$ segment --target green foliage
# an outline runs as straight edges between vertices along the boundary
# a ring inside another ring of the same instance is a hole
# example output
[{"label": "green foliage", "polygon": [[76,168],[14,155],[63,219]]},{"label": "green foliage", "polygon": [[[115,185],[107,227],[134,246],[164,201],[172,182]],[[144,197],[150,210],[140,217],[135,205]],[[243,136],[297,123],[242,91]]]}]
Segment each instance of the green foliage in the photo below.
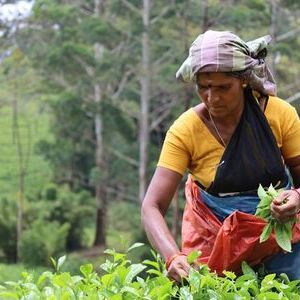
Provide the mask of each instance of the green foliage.
[{"label": "green foliage", "polygon": [[26,264],[31,265],[45,265],[49,264],[48,257],[56,256],[60,255],[66,251],[66,240],[68,232],[70,225],[66,223],[62,225],[57,222],[49,222],[45,223],[39,220],[31,224],[30,227],[23,232],[21,242],[21,261]]},{"label": "green foliage", "polygon": [[16,219],[17,211],[16,202],[6,198],[0,198],[0,237],[1,235],[0,242],[0,248],[4,255],[4,260],[11,261],[15,262],[16,258]]},{"label": "green foliage", "polygon": [[53,207],[50,214],[49,219],[51,221],[55,221],[62,225],[65,223],[69,224],[69,228],[67,233],[67,237],[66,246],[69,251],[81,248],[89,245],[84,245],[84,228],[94,225],[95,215],[95,205],[94,200],[88,191],[82,191],[78,193],[66,192],[61,192],[57,200],[53,203]]},{"label": "green foliage", "polygon": [[35,266],[31,268],[22,264],[0,264],[0,282],[1,284],[8,281],[14,281],[16,282],[21,279],[22,275],[21,274],[25,271],[31,273],[32,276],[36,279],[44,272],[48,269],[45,268],[47,267]]},{"label": "green foliage", "polygon": [[271,215],[271,210],[270,206],[273,199],[277,196],[279,192],[275,190],[272,183],[266,192],[260,184],[258,190],[258,195],[260,199],[259,203],[256,210],[255,215],[265,219],[268,223],[266,224],[260,237],[260,242],[264,242],[268,239],[274,229],[276,241],[281,248],[287,252],[291,252],[292,246],[291,247],[292,232],[292,228],[296,221],[296,219],[288,221],[284,223],[280,222]]},{"label": "green foliage", "polygon": [[[0,212],[1,254],[11,261],[15,258],[16,195],[18,190],[18,163],[11,125],[12,110],[9,106],[16,96],[20,102],[21,137],[27,137],[27,125],[31,127],[32,151],[25,179],[25,191],[26,197],[24,228],[29,230],[34,221],[66,223],[70,225],[67,236],[67,249],[72,250],[87,246],[86,231],[94,233],[95,207],[93,200],[95,183],[105,183],[108,193],[108,241],[110,246],[120,244],[119,232],[125,235],[122,250],[135,240],[141,240],[139,209],[136,203],[138,196],[139,136],[143,34],[142,1],[104,1],[98,18],[94,10],[95,1],[35,0],[33,12],[25,26],[14,25],[10,35],[1,35],[1,54],[10,49],[12,54],[2,59],[0,71],[1,161],[0,179],[1,189],[1,199],[6,199]],[[270,49],[270,63],[273,55],[279,94],[283,99],[298,92],[300,52],[294,50],[300,47],[299,35],[293,33],[299,26],[299,1],[291,0],[277,1],[277,15],[271,14],[271,3],[261,0],[224,1],[217,0],[201,1],[158,1],[153,1],[150,8],[149,49],[150,67],[146,71],[150,78],[149,111],[149,142],[148,177],[152,176],[166,131],[180,112],[200,102],[192,86],[185,88],[174,79],[175,72],[188,54],[188,48],[196,36],[205,29],[232,30],[247,40],[270,33],[271,17],[276,17],[276,37],[289,32],[290,36],[274,43]],[[103,134],[103,152],[106,167],[100,169],[95,162],[95,113],[101,115]],[[278,229],[271,221],[263,234],[265,240],[273,229],[281,232],[284,240],[289,235],[285,228]],[[95,103],[95,84],[100,88],[101,103]],[[101,49],[98,59],[95,52],[96,43]],[[23,138],[21,145],[28,147],[28,142]],[[74,191],[61,195],[63,189]],[[119,204],[126,201],[130,204]]]},{"label": "green foliage", "polygon": [[48,183],[44,188],[42,192],[42,198],[48,201],[51,200],[57,200],[58,189],[56,185],[52,183]]},{"label": "green foliage", "polygon": [[[111,244],[110,246],[122,251],[128,248],[130,244],[131,244],[137,240],[140,240],[141,233],[142,231],[141,227],[140,212],[140,207],[132,202],[115,202],[109,205],[108,218],[108,232],[111,236],[115,236],[115,240],[119,243],[119,247],[116,243]],[[123,241],[121,240],[123,236]]]},{"label": "green foliage", "polygon": [[128,258],[128,253],[143,244],[137,243],[132,246],[125,252],[119,252],[109,249],[104,252],[111,257],[99,266],[105,274],[100,275],[96,272],[92,264],[88,263],[79,266],[80,274],[74,275],[62,270],[65,260],[65,256],[53,261],[56,272],[45,271],[36,278],[30,272],[23,272],[21,280],[2,283],[0,291],[0,299],[96,299],[100,300],[109,299],[122,300],[147,299],[151,300],[172,299],[199,299],[203,300],[218,299],[223,300],[246,299],[268,299],[295,300],[300,299],[299,289],[300,285],[300,280],[291,281],[283,274],[277,278],[274,274],[269,274],[259,280],[254,272],[245,262],[243,266],[244,274],[239,277],[232,272],[224,271],[223,276],[218,276],[205,265],[199,265],[197,269],[191,268],[189,275],[181,284],[177,285],[167,277],[166,270],[160,256],[152,251],[154,259],[144,261],[140,263],[132,263]]}]

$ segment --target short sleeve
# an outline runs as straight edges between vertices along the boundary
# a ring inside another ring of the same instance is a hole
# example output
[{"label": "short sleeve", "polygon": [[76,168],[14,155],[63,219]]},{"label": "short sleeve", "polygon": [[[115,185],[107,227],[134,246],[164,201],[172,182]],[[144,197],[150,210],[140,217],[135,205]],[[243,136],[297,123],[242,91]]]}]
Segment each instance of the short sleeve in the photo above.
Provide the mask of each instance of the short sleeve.
[{"label": "short sleeve", "polygon": [[281,127],[282,133],[282,154],[285,159],[292,158],[300,155],[300,122],[299,117],[295,108],[291,106],[290,105],[290,109],[287,110],[284,114],[284,119],[282,122],[282,129]]},{"label": "short sleeve", "polygon": [[162,148],[157,166],[165,167],[182,175],[185,173],[189,165],[190,159],[190,154],[188,150],[188,144],[185,138],[185,135],[179,132],[171,127],[167,133]]}]

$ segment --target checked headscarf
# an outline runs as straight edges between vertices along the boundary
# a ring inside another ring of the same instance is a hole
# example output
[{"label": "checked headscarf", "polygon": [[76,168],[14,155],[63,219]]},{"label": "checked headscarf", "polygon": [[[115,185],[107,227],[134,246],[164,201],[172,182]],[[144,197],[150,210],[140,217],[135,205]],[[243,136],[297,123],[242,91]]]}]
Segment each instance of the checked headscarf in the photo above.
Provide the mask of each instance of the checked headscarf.
[{"label": "checked headscarf", "polygon": [[249,70],[248,80],[251,88],[267,95],[276,95],[276,83],[265,61],[267,53],[267,46],[272,39],[269,35],[261,37],[253,41],[245,42],[236,35],[227,31],[214,31],[210,30],[198,36],[189,49],[189,55],[176,73],[176,78],[188,83],[196,81],[196,74],[200,72],[232,72]]}]

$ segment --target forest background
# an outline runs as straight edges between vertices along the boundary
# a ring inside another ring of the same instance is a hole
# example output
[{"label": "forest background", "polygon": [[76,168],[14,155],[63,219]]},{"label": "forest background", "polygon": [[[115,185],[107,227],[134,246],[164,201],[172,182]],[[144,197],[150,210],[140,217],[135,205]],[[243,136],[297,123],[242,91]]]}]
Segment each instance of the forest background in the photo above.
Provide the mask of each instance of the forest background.
[{"label": "forest background", "polygon": [[[174,80],[176,71],[188,54],[188,48],[198,34],[208,29],[233,31],[247,41],[268,34],[273,38],[269,52],[268,61],[278,84],[278,95],[300,110],[300,2],[290,0],[222,0],[153,1],[149,0],[31,0],[32,9],[30,15],[25,17],[20,12],[12,19],[1,18],[0,38],[0,163],[0,269],[47,266],[50,258],[69,253],[70,261],[68,268],[76,268],[85,259],[98,259],[107,247],[123,250],[136,241],[147,243],[140,221],[140,204],[156,164],[166,131],[178,115],[199,101],[192,85],[186,86]],[[180,224],[184,201],[184,179],[174,198],[167,219],[175,237],[180,241]],[[8,4],[26,1],[1,1],[1,6]],[[137,256],[148,255],[140,251]]]}]

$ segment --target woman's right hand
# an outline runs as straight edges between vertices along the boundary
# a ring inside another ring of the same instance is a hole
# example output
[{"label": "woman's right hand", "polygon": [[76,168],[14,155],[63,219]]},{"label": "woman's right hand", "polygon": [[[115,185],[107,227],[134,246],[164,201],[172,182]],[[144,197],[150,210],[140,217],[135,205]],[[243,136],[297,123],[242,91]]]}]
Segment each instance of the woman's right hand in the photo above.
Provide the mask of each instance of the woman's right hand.
[{"label": "woman's right hand", "polygon": [[180,283],[182,279],[188,277],[189,271],[191,267],[187,260],[187,256],[183,254],[181,255],[179,255],[173,259],[168,268],[168,277]]}]

